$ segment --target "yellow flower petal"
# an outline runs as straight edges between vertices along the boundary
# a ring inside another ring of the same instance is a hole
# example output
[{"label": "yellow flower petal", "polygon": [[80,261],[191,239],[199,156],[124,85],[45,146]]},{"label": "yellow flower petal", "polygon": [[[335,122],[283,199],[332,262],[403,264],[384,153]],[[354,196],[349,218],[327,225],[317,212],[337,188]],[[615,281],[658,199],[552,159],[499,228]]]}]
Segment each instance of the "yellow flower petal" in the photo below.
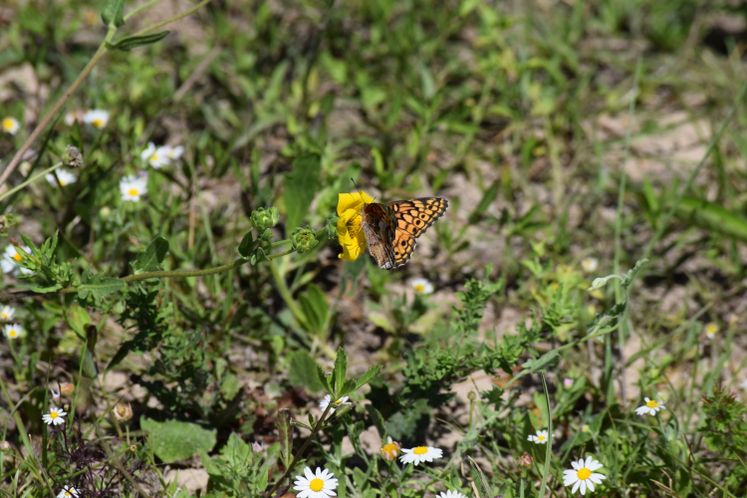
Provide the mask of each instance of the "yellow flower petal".
[{"label": "yellow flower petal", "polygon": [[338,198],[337,212],[338,214],[337,230],[338,240],[342,250],[338,257],[348,261],[353,261],[359,257],[366,249],[366,242],[365,235],[361,227],[362,220],[361,211],[364,205],[368,203],[375,202],[373,198],[364,192],[345,193],[339,193]]}]

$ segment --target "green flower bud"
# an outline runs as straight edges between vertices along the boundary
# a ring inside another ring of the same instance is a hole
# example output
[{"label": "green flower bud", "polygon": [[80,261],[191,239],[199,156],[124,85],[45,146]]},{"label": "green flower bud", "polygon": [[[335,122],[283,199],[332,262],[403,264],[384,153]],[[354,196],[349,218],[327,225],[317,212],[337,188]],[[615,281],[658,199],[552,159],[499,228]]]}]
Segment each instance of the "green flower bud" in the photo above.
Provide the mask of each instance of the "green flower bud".
[{"label": "green flower bud", "polygon": [[273,208],[258,208],[251,213],[251,221],[254,227],[260,232],[264,231],[266,229],[271,228],[277,224],[279,220],[279,213],[277,208],[271,207]]},{"label": "green flower bud", "polygon": [[291,235],[291,242],[294,250],[299,253],[304,253],[308,252],[314,248],[318,242],[317,240],[316,233],[311,229],[303,227],[297,227]]}]

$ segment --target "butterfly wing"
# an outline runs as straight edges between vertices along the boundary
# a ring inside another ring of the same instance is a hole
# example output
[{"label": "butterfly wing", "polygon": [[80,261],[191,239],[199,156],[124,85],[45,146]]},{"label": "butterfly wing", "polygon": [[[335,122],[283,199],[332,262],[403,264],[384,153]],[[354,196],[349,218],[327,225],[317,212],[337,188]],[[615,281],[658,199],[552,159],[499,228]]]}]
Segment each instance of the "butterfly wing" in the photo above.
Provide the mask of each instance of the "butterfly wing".
[{"label": "butterfly wing", "polygon": [[395,255],[393,248],[393,241],[395,237],[396,225],[394,214],[389,206],[377,203],[367,203],[362,210],[362,221],[361,225],[365,235],[369,254],[373,257],[380,268],[386,269],[390,269],[394,267]]},{"label": "butterfly wing", "polygon": [[427,228],[443,215],[448,206],[448,200],[438,197],[429,197],[409,200],[392,201],[388,205],[396,223],[392,245],[394,256],[393,267],[398,267],[408,263],[416,244],[416,238],[423,234]]}]

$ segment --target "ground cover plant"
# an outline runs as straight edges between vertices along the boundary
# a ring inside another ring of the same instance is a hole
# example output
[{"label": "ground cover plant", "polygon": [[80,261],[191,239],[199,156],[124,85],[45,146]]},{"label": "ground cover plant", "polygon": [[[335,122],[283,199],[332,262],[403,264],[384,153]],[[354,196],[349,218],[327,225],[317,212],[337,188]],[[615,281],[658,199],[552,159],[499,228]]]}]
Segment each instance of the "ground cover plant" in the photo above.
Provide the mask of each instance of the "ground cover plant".
[{"label": "ground cover plant", "polygon": [[746,72],[747,9],[732,0],[458,1],[135,1],[31,0],[0,5],[0,279],[0,495],[32,497],[379,497],[744,496],[747,485],[746,341],[747,141]]}]

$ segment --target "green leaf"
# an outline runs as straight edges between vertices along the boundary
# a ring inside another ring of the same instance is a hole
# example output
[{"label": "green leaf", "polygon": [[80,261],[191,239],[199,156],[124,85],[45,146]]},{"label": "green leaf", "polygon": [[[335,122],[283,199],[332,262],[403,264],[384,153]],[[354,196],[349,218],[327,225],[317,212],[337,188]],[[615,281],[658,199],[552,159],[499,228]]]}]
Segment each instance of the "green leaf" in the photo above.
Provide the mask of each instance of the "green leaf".
[{"label": "green leaf", "polygon": [[78,287],[77,291],[78,298],[84,301],[91,301],[95,304],[99,304],[104,299],[110,295],[121,291],[126,288],[126,283],[117,278],[92,275],[88,275]]},{"label": "green leaf", "polygon": [[252,253],[254,249],[254,241],[253,236],[251,231],[248,231],[243,237],[238,247],[238,251],[240,255],[244,258],[249,257]]},{"label": "green leaf", "polygon": [[86,337],[86,328],[91,322],[90,316],[85,309],[77,304],[72,304],[67,309],[67,323],[71,328],[79,337],[84,338]]},{"label": "green leaf", "polygon": [[293,452],[292,439],[293,431],[291,426],[289,410],[283,409],[278,413],[277,422],[277,428],[279,436],[280,450],[281,459],[285,467],[288,467],[293,458]]},{"label": "green leaf", "polygon": [[222,378],[220,387],[220,391],[224,399],[228,400],[232,400],[237,396],[241,389],[241,384],[238,379],[236,375],[229,373]]},{"label": "green leaf", "polygon": [[122,50],[123,51],[128,51],[136,47],[155,43],[166,37],[170,32],[169,30],[146,35],[132,36],[128,36],[108,45],[110,49]]},{"label": "green leaf", "polygon": [[174,420],[160,422],[143,417],[140,422],[141,427],[147,435],[148,442],[155,455],[159,457],[164,463],[172,463],[187,459],[200,452],[209,452],[214,446],[216,442],[216,431],[205,429],[196,424]]},{"label": "green leaf", "polygon": [[289,361],[289,370],[288,379],[291,385],[304,388],[310,391],[315,392],[323,390],[324,386],[317,376],[317,365],[314,359],[304,350],[299,350],[290,354]]},{"label": "green leaf", "polygon": [[308,212],[315,194],[320,188],[320,181],[321,159],[319,155],[308,153],[297,157],[293,162],[292,169],[286,176],[285,180],[284,201],[286,212],[286,233],[290,233],[299,226]]},{"label": "green leaf", "polygon": [[747,219],[736,212],[730,211],[720,205],[697,198],[685,197],[681,201],[676,212],[679,217],[691,223],[704,229],[719,233],[739,240],[743,242],[747,242]]},{"label": "green leaf", "polygon": [[347,367],[347,358],[344,350],[342,347],[338,349],[333,372],[333,390],[336,397],[339,397],[338,394],[343,388],[345,383],[345,378]]},{"label": "green leaf", "polygon": [[356,390],[369,383],[372,379],[378,375],[381,369],[378,365],[371,368],[355,381],[355,390]]},{"label": "green leaf", "polygon": [[139,255],[133,264],[133,270],[137,273],[143,272],[156,271],[161,269],[161,263],[168,252],[169,248],[169,243],[165,238],[158,236],[151,242],[144,252]]},{"label": "green leaf", "polygon": [[310,284],[298,299],[305,318],[304,322],[309,331],[317,335],[321,335],[326,331],[329,317],[329,309],[324,292],[316,285]]},{"label": "green leaf", "polygon": [[124,18],[123,13],[125,0],[109,0],[101,11],[101,17],[104,24],[106,27],[112,26],[119,27],[124,24]]}]

